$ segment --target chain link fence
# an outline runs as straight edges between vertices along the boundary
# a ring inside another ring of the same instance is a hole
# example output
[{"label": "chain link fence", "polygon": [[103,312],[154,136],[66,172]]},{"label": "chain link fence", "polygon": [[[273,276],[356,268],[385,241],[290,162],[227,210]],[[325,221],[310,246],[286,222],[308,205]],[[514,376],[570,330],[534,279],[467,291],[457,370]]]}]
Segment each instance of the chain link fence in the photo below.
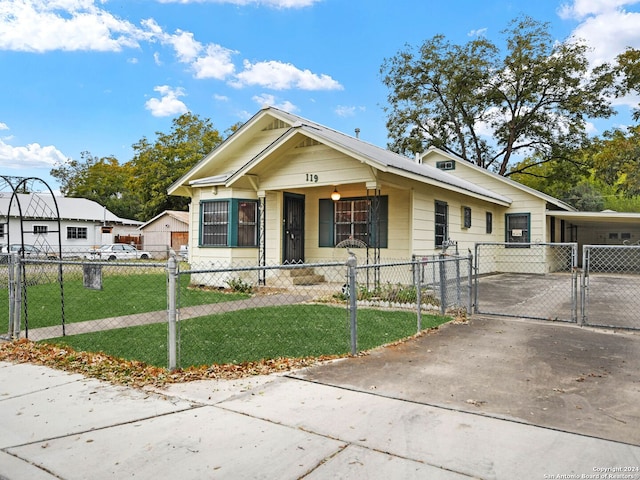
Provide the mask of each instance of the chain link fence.
[{"label": "chain link fence", "polygon": [[519,244],[507,243],[477,243],[475,249],[475,276],[474,309],[476,313],[577,323],[578,313],[578,291],[577,244],[573,243],[523,243]]},{"label": "chain link fence", "polygon": [[261,266],[249,265],[191,265],[172,256],[167,262],[141,261],[88,261],[0,256],[0,308],[7,313],[7,338],[27,337],[32,340],[67,344],[77,350],[100,351],[119,357],[174,368],[217,363],[240,363],[270,358],[347,355],[391,343],[443,322],[443,315],[454,316],[466,312],[576,322],[588,326],[639,329],[640,246],[583,246],[582,272],[576,265],[576,244],[513,244],[477,244],[474,256],[446,255],[415,257],[410,260],[369,264],[345,253],[345,260],[324,263]]},{"label": "chain link fence", "polygon": [[[170,348],[169,365],[181,367],[209,362],[232,363],[270,358],[353,354],[401,339],[443,322],[443,315],[451,312],[451,308],[466,310],[470,304],[471,271],[469,258],[428,259],[359,265],[353,254],[346,262],[240,267],[231,268],[192,266],[185,271],[176,266],[174,282],[179,285],[174,326],[169,326],[169,339],[175,338],[175,352]],[[184,298],[197,292],[215,290],[223,297],[220,302],[185,308]]]},{"label": "chain link fence", "polygon": [[583,325],[614,328],[640,329],[640,245],[618,245],[614,246],[596,245],[588,245],[583,247],[582,305],[582,316],[581,321]]},{"label": "chain link fence", "polygon": [[238,363],[284,357],[315,357],[353,354],[399,340],[447,321],[443,314],[457,314],[470,308],[471,258],[425,258],[372,265],[359,265],[354,255],[346,262],[260,266],[191,265],[172,257],[167,262],[137,261],[82,261],[35,259],[9,255],[0,266],[3,288],[0,297],[0,308],[8,314],[8,339],[24,337],[34,340],[67,345],[79,351],[101,352],[127,359],[173,368],[220,363]]},{"label": "chain link fence", "polygon": [[167,284],[166,263],[138,261],[88,262],[23,258],[11,254],[0,267],[6,271],[1,277],[7,279],[7,287],[0,296],[3,311],[9,311],[8,338],[24,337],[34,341],[44,340],[54,343],[63,343],[82,351],[104,352],[130,360],[140,360],[153,364],[165,365],[167,353],[166,340]]}]

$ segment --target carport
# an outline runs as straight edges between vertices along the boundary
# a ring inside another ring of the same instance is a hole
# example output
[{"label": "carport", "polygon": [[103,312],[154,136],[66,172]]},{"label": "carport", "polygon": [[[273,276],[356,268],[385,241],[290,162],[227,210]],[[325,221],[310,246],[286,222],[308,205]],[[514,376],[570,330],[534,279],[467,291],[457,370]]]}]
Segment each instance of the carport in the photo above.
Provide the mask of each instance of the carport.
[{"label": "carport", "polygon": [[578,266],[582,267],[582,253],[584,245],[627,245],[640,243],[640,213],[617,212],[607,210],[600,212],[580,212],[558,211],[547,211],[548,223],[550,227],[549,234],[550,242],[576,242],[578,246]]}]

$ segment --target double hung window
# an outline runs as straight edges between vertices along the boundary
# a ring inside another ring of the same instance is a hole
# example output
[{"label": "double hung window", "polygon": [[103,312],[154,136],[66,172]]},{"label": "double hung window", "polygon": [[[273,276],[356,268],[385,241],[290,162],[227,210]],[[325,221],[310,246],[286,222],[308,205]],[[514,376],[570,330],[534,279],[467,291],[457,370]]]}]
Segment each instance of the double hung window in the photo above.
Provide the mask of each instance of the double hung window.
[{"label": "double hung window", "polygon": [[319,247],[333,247],[346,240],[354,240],[372,247],[386,248],[388,241],[388,196],[381,196],[374,198],[346,198],[336,201],[329,199],[321,199],[319,205]]},{"label": "double hung window", "polygon": [[530,213],[525,213],[523,214],[506,214],[505,220],[506,232],[506,243],[530,243]]},{"label": "double hung window", "polygon": [[448,204],[445,202],[435,200],[435,248],[442,248],[444,241],[448,240]]},{"label": "double hung window", "polygon": [[202,201],[200,208],[200,246],[228,247],[255,247],[258,243],[258,205],[256,200],[250,200],[228,199],[229,200]]}]

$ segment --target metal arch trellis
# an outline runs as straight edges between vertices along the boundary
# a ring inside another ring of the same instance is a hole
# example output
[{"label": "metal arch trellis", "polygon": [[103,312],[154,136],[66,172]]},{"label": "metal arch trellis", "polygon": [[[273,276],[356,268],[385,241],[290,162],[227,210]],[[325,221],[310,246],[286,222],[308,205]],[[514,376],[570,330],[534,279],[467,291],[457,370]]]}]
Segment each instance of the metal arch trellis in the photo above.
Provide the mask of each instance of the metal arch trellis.
[{"label": "metal arch trellis", "polygon": [[[30,233],[35,237],[34,246],[48,256],[62,260],[62,245],[60,213],[55,195],[49,185],[42,179],[35,177],[15,177],[0,175],[0,195],[10,195],[6,213],[0,210],[0,218],[7,240],[7,253],[11,244],[11,217],[19,217],[19,227],[20,239],[18,243],[20,246],[18,253],[23,261],[25,257],[25,233]],[[17,308],[15,302],[9,301],[9,333],[11,337],[18,338],[20,333],[20,310],[22,310],[24,321],[25,337],[28,338],[28,308],[26,262],[19,261],[19,282],[15,282],[16,293],[19,288],[21,309]],[[57,277],[60,289],[62,335],[65,336],[64,292],[62,264],[58,262]],[[26,227],[26,221],[53,221],[58,229],[52,231],[47,229],[46,233],[40,231],[36,232],[32,225],[30,232]],[[50,238],[55,238],[57,245],[51,245]],[[46,200],[46,196],[50,196],[51,201]],[[12,210],[17,208],[17,216]],[[7,263],[11,271],[11,262]],[[27,199],[26,205],[22,204]],[[40,187],[39,192],[36,187]],[[49,236],[53,233],[54,237]]]}]

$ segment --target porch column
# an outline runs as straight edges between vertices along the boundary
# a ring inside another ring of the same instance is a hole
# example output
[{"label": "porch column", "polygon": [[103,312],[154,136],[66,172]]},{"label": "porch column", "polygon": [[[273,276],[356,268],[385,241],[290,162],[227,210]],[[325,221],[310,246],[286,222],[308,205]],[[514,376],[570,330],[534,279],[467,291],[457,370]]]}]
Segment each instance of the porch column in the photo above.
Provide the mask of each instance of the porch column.
[{"label": "porch column", "polygon": [[[257,192],[258,198],[258,214],[259,218],[258,239],[258,264],[261,268],[266,266],[266,192],[261,190]],[[266,270],[260,269],[258,276],[258,282],[261,286],[266,284]]]}]

